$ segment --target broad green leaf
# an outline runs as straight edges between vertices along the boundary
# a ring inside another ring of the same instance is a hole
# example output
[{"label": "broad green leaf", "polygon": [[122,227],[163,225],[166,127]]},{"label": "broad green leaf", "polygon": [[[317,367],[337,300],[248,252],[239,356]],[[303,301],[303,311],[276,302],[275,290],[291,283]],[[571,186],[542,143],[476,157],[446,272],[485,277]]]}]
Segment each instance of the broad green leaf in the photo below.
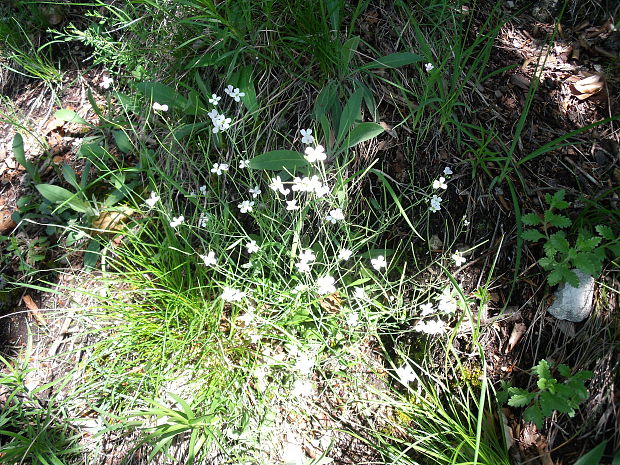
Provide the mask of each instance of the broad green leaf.
[{"label": "broad green leaf", "polygon": [[347,102],[340,116],[339,125],[337,134],[336,143],[339,144],[343,139],[345,135],[351,128],[360,116],[361,104],[363,93],[363,89],[357,89],[351,96]]},{"label": "broad green leaf", "polygon": [[332,80],[325,85],[317,97],[314,105],[313,116],[314,120],[320,120],[322,116],[325,116],[335,100],[337,99],[337,82]]},{"label": "broad green leaf", "polygon": [[360,143],[375,137],[382,133],[384,129],[381,125],[371,122],[364,122],[366,123],[361,123],[355,126],[351,132],[347,140],[347,147],[353,147]]},{"label": "broad green leaf", "polygon": [[309,165],[301,153],[288,150],[276,150],[274,151],[266,152],[250,160],[249,167],[253,169],[266,170],[285,170],[292,173],[301,168],[306,167]]},{"label": "broad green leaf", "polygon": [[63,176],[68,183],[72,186],[79,190],[80,188],[80,184],[78,180],[75,172],[73,168],[69,165],[65,163],[62,166],[62,172]]},{"label": "broad green leaf", "polygon": [[25,154],[23,138],[20,133],[16,133],[12,144],[12,148],[13,154],[17,162],[24,167],[32,179],[36,182],[40,181],[39,173],[34,165],[26,159]]},{"label": "broad green leaf", "polygon": [[50,184],[39,184],[35,186],[44,198],[53,203],[61,203],[65,202],[69,200],[75,196],[75,194],[68,190],[62,187]]},{"label": "broad green leaf", "polygon": [[204,127],[212,125],[210,122],[205,121],[198,123],[189,123],[181,126],[176,130],[174,131],[173,135],[176,140],[180,140],[189,135],[196,132],[201,131]]},{"label": "broad green leaf", "polygon": [[530,422],[535,424],[539,429],[542,428],[544,419],[540,407],[536,404],[529,407],[524,411],[523,418],[526,422]]},{"label": "broad green leaf", "polygon": [[119,150],[124,153],[128,153],[134,148],[130,140],[125,131],[120,130],[116,130],[111,133]]},{"label": "broad green leaf", "polygon": [[190,61],[190,62],[185,69],[189,70],[194,68],[215,66],[224,61],[228,57],[239,53],[241,50],[234,50],[223,53],[217,52],[204,54]]},{"label": "broad green leaf", "polygon": [[538,215],[534,213],[530,213],[523,215],[521,218],[522,223],[531,226],[541,225],[543,223],[542,220],[539,215]]},{"label": "broad green leaf", "polygon": [[392,68],[413,64],[424,61],[424,57],[410,52],[400,52],[387,55],[379,58],[372,62],[361,67],[361,69]]},{"label": "broad green leaf", "polygon": [[83,262],[84,266],[87,270],[95,268],[100,256],[101,247],[98,241],[94,239],[91,239],[84,254]]},{"label": "broad green leaf", "polygon": [[521,235],[522,239],[533,242],[537,242],[539,240],[544,238],[545,237],[543,234],[536,230],[532,229],[524,231]]},{"label": "broad green leaf", "polygon": [[66,189],[59,186],[48,184],[39,184],[35,186],[44,198],[53,203],[60,204],[65,204],[77,212],[84,213],[90,215],[95,214],[89,203],[83,200],[76,198],[74,194]]},{"label": "broad green leaf", "polygon": [[[591,450],[587,453],[580,457],[573,465],[599,465],[603,456],[608,440],[605,440]],[[616,464],[617,457],[620,457],[620,451],[619,451],[611,464]]]},{"label": "broad green leaf", "polygon": [[608,240],[614,240],[615,238],[612,228],[608,226],[604,225],[598,225],[594,227],[599,234],[599,235]]},{"label": "broad green leaf", "polygon": [[26,159],[25,155],[23,138],[20,133],[16,133],[13,140],[12,146],[12,150],[15,158],[18,163],[25,167],[27,166],[28,162]]},{"label": "broad green leaf", "polygon": [[354,36],[349,39],[342,45],[341,54],[341,62],[342,66],[346,69],[346,68],[350,62],[353,55],[357,49],[360,42],[360,36]]},{"label": "broad green leaf", "polygon": [[170,108],[175,107],[181,109],[187,105],[187,100],[177,92],[177,91],[170,87],[158,82],[148,81],[134,84],[137,91],[143,94],[150,103],[156,102],[160,104],[167,104]]},{"label": "broad green leaf", "polygon": [[253,83],[254,79],[252,78],[253,68],[246,66],[240,70],[232,74],[229,80],[231,84],[240,89],[240,91],[245,93],[245,97],[241,97],[241,102],[250,112],[254,112],[258,109],[257,94]]},{"label": "broad green leaf", "polygon": [[55,118],[65,121],[69,122],[76,123],[88,126],[93,126],[74,111],[66,109],[62,109],[57,111],[54,115]]}]

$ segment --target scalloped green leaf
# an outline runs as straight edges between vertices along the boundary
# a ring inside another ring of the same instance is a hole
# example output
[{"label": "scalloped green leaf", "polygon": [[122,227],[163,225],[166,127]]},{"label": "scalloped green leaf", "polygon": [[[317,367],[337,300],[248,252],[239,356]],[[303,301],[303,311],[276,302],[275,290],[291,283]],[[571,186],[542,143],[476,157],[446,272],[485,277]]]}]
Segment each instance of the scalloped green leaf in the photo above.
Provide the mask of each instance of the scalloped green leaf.
[{"label": "scalloped green leaf", "polygon": [[542,239],[546,237],[540,232],[537,230],[532,229],[524,231],[521,235],[522,239],[533,242],[536,242]]},{"label": "scalloped green leaf", "polygon": [[526,422],[530,422],[535,424],[539,429],[542,428],[544,419],[541,410],[539,406],[535,404],[528,408],[524,411],[523,418]]},{"label": "scalloped green leaf", "polygon": [[604,225],[596,225],[595,228],[599,235],[608,240],[614,240],[615,238],[612,228],[608,226]]},{"label": "scalloped green leaf", "polygon": [[559,228],[567,228],[571,226],[572,222],[569,218],[564,215],[554,213],[548,210],[544,214],[544,218],[547,223],[554,227]]},{"label": "scalloped green leaf", "polygon": [[529,214],[522,215],[521,219],[522,223],[527,225],[530,226],[542,225],[544,223],[543,222],[539,215],[534,213],[527,213]]}]

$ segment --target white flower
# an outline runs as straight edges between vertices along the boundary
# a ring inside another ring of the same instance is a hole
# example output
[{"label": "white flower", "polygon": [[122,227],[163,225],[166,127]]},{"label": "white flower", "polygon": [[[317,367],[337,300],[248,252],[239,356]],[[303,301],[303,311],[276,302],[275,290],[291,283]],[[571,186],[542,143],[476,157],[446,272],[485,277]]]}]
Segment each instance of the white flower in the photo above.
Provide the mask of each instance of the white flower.
[{"label": "white flower", "polygon": [[332,222],[330,223],[334,224],[338,221],[344,220],[344,215],[341,209],[340,208],[336,208],[336,209],[331,210],[327,216],[326,215],[326,220]]},{"label": "white flower", "polygon": [[316,260],[316,257],[312,250],[306,250],[301,253],[300,253],[298,257],[300,261],[308,263],[313,261]]},{"label": "white flower", "polygon": [[387,268],[387,263],[385,258],[383,255],[379,255],[376,259],[371,259],[371,264],[375,270],[379,271],[383,268]]},{"label": "white flower", "polygon": [[322,145],[318,145],[315,147],[307,147],[305,150],[305,157],[308,162],[313,163],[317,161],[325,161],[327,157],[324,147]]},{"label": "white flower", "polygon": [[353,253],[351,250],[344,248],[339,251],[338,258],[340,260],[345,261],[349,260]]},{"label": "white flower", "polygon": [[207,186],[205,185],[199,187],[199,191],[201,195],[205,195],[207,191]]},{"label": "white flower", "polygon": [[154,102],[152,106],[153,110],[156,111],[160,111],[164,112],[168,111],[169,108],[167,104],[159,104],[158,102]]},{"label": "white flower", "polygon": [[353,292],[353,296],[358,299],[360,300],[364,300],[368,298],[368,297],[363,287],[355,287]]},{"label": "white flower", "polygon": [[466,227],[470,225],[470,222],[464,215],[463,220],[463,225],[466,226]]},{"label": "white flower", "polygon": [[302,143],[307,145],[315,143],[314,142],[314,138],[312,135],[312,129],[301,129],[300,132],[302,136],[302,140],[301,141]]},{"label": "white flower", "polygon": [[255,203],[254,201],[249,201],[245,200],[238,204],[238,207],[242,213],[252,212],[253,211],[253,207]]},{"label": "white flower", "polygon": [[434,181],[432,185],[433,189],[447,189],[447,184],[445,183],[445,179],[442,175],[440,178]]},{"label": "white flower", "polygon": [[198,223],[199,227],[204,228],[206,227],[209,219],[211,215],[208,213],[204,212],[200,214],[200,215]]},{"label": "white flower", "polygon": [[336,292],[335,279],[331,276],[327,275],[317,279],[316,283],[317,289],[317,293],[320,295],[330,294]]},{"label": "white flower", "polygon": [[253,188],[250,188],[249,191],[250,194],[252,194],[252,197],[255,198],[259,195],[260,195],[262,191],[261,190],[258,185]]},{"label": "white flower", "polygon": [[467,259],[464,257],[462,255],[460,251],[456,250],[456,251],[451,257],[454,261],[457,267],[460,267]]},{"label": "white flower", "polygon": [[237,317],[236,320],[237,321],[243,322],[244,326],[245,327],[249,326],[256,317],[256,316],[252,311],[248,311],[242,315]]},{"label": "white flower", "polygon": [[160,198],[155,192],[151,192],[149,198],[145,200],[145,202],[148,206],[149,208],[153,208],[156,203],[160,200]]},{"label": "white flower", "polygon": [[172,222],[171,220],[170,225],[172,228],[176,228],[181,225],[184,221],[184,216],[180,215],[182,216],[177,217],[173,217]]},{"label": "white flower", "polygon": [[436,212],[440,210],[441,206],[442,198],[434,194],[430,200],[430,205],[429,210],[432,212]]},{"label": "white flower", "polygon": [[218,104],[221,99],[221,97],[216,95],[217,94],[212,94],[211,98],[209,98],[208,102],[214,105],[218,105]]},{"label": "white flower", "polygon": [[286,201],[287,207],[286,205],[286,210],[290,211],[299,210],[301,206],[297,205],[297,201],[296,199],[292,199],[294,200]]},{"label": "white flower", "polygon": [[219,176],[223,174],[221,173],[228,171],[229,167],[229,165],[225,163],[215,163],[211,169],[211,173],[215,173]]},{"label": "white flower", "polygon": [[254,253],[259,251],[259,248],[255,240],[250,240],[246,245],[247,252],[250,254]]},{"label": "white flower", "polygon": [[301,261],[295,264],[295,265],[299,272],[302,273],[306,273],[310,272],[311,267],[309,262]]},{"label": "white flower", "polygon": [[241,300],[246,296],[245,292],[241,291],[225,286],[222,290],[221,298],[227,302],[237,302]]},{"label": "white flower", "polygon": [[450,291],[447,287],[442,294],[438,303],[438,310],[447,314],[453,314],[457,310],[457,306],[456,302],[451,295]]},{"label": "white flower", "polygon": [[218,118],[219,114],[217,110],[216,109],[212,109],[207,115],[208,116],[211,118],[212,122],[217,118]]},{"label": "white flower", "polygon": [[434,69],[434,65],[431,63],[426,63],[424,66],[425,70],[428,72],[432,71]]},{"label": "white flower", "polygon": [[200,255],[201,260],[202,259],[205,266],[215,266],[217,263],[217,259],[215,256],[215,252],[213,251],[209,251],[207,255]]},{"label": "white flower", "polygon": [[453,172],[450,167],[448,167],[446,166],[443,171],[444,175],[448,176],[453,174]]},{"label": "white flower", "polygon": [[434,320],[430,320],[422,324],[420,324],[424,322],[420,322],[413,328],[416,330],[424,333],[430,335],[435,335],[442,334],[445,329],[445,323],[439,319]]},{"label": "white flower", "polygon": [[240,92],[240,88],[235,88],[231,85],[228,85],[223,91],[237,102],[240,102],[240,97],[246,96],[244,92]]},{"label": "white flower", "polygon": [[278,191],[282,194],[284,195],[288,195],[290,193],[290,189],[285,188],[280,176],[276,176],[278,177],[272,178],[272,183],[268,186],[274,191]]},{"label": "white flower", "polygon": [[223,115],[221,114],[216,117],[217,118],[212,119],[214,126],[212,130],[213,133],[217,133],[221,131],[224,131],[230,128],[231,120],[232,122],[231,118],[227,118]]},{"label": "white flower", "polygon": [[410,365],[406,364],[395,370],[401,384],[407,386],[411,382],[416,381],[417,377]]},{"label": "white flower", "polygon": [[326,184],[320,184],[314,188],[315,196],[316,194],[317,198],[321,198],[327,195],[330,191],[330,187]]},{"label": "white flower", "polygon": [[308,354],[302,353],[297,354],[297,359],[294,368],[300,372],[304,375],[308,375],[312,373],[314,369],[316,362],[316,358],[308,356]]},{"label": "white flower", "polygon": [[434,311],[434,307],[432,303],[428,301],[428,303],[421,305],[420,308],[421,312],[420,313],[421,316],[427,316],[433,313]]},{"label": "white flower", "polygon": [[308,290],[308,286],[306,284],[300,283],[301,284],[297,284],[293,289],[293,293],[295,294],[299,294]]},{"label": "white flower", "polygon": [[346,320],[346,322],[349,327],[354,327],[358,326],[359,322],[359,314],[356,312],[351,312],[347,315]]},{"label": "white flower", "polygon": [[[309,380],[305,380],[297,379],[293,384],[293,388],[291,392],[291,395],[296,398],[303,397],[309,397],[313,395],[313,388],[312,384]],[[289,451],[287,454],[287,456],[295,455],[296,458],[294,462],[290,462],[290,458],[286,460],[286,463],[303,463],[302,457],[305,458],[305,454],[304,454],[302,449],[298,446],[299,451],[296,450],[294,454]],[[301,458],[298,461],[297,457]]]},{"label": "white flower", "polygon": [[242,160],[241,160],[239,164],[239,168],[242,169],[249,167],[250,160],[246,159]]},{"label": "white flower", "polygon": [[111,85],[113,82],[113,78],[109,76],[104,76],[101,83],[101,87],[104,89],[109,89]]}]

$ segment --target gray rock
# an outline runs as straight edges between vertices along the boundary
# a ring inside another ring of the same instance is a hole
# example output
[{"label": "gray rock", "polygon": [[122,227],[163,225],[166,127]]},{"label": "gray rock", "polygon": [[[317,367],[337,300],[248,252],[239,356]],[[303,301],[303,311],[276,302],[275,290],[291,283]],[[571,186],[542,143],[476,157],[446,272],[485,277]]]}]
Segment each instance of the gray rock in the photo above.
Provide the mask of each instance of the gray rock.
[{"label": "gray rock", "polygon": [[576,288],[569,284],[565,283],[559,286],[555,294],[555,300],[548,310],[549,313],[560,320],[566,320],[574,322],[580,322],[586,319],[591,312],[593,305],[594,283],[594,278],[584,273],[577,269],[573,269],[579,279],[579,286]]}]

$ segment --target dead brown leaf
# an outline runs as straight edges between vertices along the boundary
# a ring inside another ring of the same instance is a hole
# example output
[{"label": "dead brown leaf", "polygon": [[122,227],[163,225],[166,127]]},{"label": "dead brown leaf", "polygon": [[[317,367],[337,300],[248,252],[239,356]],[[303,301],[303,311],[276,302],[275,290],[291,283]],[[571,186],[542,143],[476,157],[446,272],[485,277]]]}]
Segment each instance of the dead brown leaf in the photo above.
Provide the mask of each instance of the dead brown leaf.
[{"label": "dead brown leaf", "polygon": [[30,311],[30,314],[39,325],[43,326],[47,326],[47,322],[40,311],[38,305],[34,301],[29,295],[25,295],[21,298],[23,302]]}]

